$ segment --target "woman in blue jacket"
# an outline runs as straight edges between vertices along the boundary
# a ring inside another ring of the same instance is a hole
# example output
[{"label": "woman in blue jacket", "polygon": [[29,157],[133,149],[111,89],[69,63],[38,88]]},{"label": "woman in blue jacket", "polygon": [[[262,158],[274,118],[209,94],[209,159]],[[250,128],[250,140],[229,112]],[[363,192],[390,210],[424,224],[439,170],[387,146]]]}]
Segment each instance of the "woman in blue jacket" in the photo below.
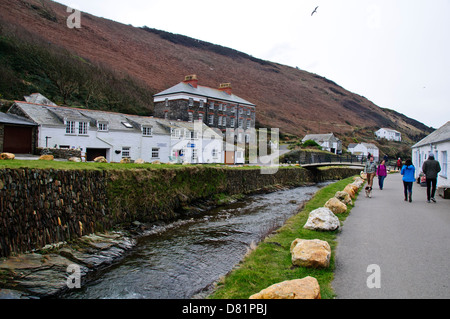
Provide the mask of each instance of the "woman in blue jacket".
[{"label": "woman in blue jacket", "polygon": [[401,175],[403,175],[403,178],[402,178],[404,186],[404,196],[405,196],[404,200],[407,201],[409,198],[409,202],[412,202],[412,187],[415,180],[415,168],[410,159],[407,159],[401,170]]}]

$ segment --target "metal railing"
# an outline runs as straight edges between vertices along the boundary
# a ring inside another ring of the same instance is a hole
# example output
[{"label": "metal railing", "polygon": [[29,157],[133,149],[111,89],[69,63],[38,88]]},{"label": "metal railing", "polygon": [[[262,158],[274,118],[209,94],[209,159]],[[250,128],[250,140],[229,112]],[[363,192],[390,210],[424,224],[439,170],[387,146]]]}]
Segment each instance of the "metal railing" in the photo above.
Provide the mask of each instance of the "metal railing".
[{"label": "metal railing", "polygon": [[[309,154],[305,156],[301,156],[299,159],[299,164],[303,165],[322,164],[330,163],[331,164],[360,164],[364,165],[367,160],[367,156],[361,155],[342,155],[322,154],[318,154]],[[377,159],[374,160],[377,161]]]}]

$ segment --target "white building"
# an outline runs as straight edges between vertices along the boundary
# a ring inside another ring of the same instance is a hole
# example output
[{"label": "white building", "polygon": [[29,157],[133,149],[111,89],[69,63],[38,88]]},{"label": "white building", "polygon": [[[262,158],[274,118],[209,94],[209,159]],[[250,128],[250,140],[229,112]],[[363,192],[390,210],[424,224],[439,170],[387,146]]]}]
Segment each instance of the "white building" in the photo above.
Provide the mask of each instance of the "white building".
[{"label": "white building", "polygon": [[341,154],[342,152],[342,142],[336,137],[335,137],[333,133],[328,133],[330,134],[309,134],[305,136],[302,140],[302,143],[308,140],[312,140],[314,141],[322,147],[322,149],[330,152],[336,154]]},{"label": "white building", "polygon": [[[163,162],[213,163],[222,163],[222,135],[210,130],[204,123],[199,123],[197,129],[200,134],[194,132],[194,123],[189,123],[178,121],[169,121],[145,116],[127,115],[118,113],[57,106],[52,103],[42,104],[16,101],[8,112],[31,120],[38,125],[36,140],[37,147],[80,149],[85,155],[87,161],[91,161],[98,156],[103,156],[110,162],[120,162],[124,157],[133,160],[142,159],[146,162],[158,161]],[[43,97],[35,100],[42,103],[47,99]]]},{"label": "white building", "polygon": [[401,133],[395,130],[387,128],[380,128],[379,130],[375,132],[376,137],[380,139],[383,138],[389,140],[396,141],[400,142],[402,140],[401,135]]},{"label": "white building", "polygon": [[349,144],[348,149],[349,152],[353,155],[367,157],[369,153],[374,156],[375,161],[379,161],[379,150],[377,146],[371,143],[363,143],[355,144],[357,143],[353,144]]},{"label": "white building", "polygon": [[449,155],[450,153],[450,121],[414,145],[412,147],[412,159],[413,163],[416,168],[416,178],[420,175],[423,163],[427,160],[430,153],[434,154],[435,159],[439,161],[441,168],[437,181],[438,187],[450,187]]}]

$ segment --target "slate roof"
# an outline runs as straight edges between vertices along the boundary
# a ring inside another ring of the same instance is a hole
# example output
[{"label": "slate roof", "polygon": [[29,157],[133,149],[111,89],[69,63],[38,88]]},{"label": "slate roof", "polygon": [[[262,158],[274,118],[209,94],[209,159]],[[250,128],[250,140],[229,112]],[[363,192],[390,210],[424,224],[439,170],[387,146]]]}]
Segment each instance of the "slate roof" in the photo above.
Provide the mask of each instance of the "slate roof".
[{"label": "slate roof", "polygon": [[433,144],[446,141],[450,141],[450,121],[448,121],[448,122],[438,129],[414,145],[413,144],[412,148],[416,148],[422,146]]},{"label": "slate roof", "polygon": [[[141,131],[141,126],[151,126],[153,134],[169,134],[166,128],[158,123],[158,119],[150,117],[130,115],[112,112],[92,110],[58,106],[44,105],[17,101],[14,103],[19,107],[36,123],[40,125],[51,126],[65,126],[65,120],[80,121],[85,121],[90,122],[91,126],[97,126],[97,122],[108,122],[108,130],[129,131]],[[122,123],[130,123],[129,128]]]},{"label": "slate roof", "polygon": [[254,106],[256,105],[233,94],[229,94],[223,91],[216,89],[199,85],[196,88],[189,84],[184,82],[181,82],[176,85],[168,89],[154,95],[156,97],[180,93],[187,93],[199,96],[203,96],[216,99],[230,102],[234,103],[245,104],[250,106]]},{"label": "slate roof", "polygon": [[330,134],[309,134],[305,136],[302,140],[303,141],[310,140],[319,141],[323,141],[338,140],[339,142],[339,139],[335,137],[333,133],[328,133]]},{"label": "slate roof", "polygon": [[[108,130],[116,131],[137,132],[141,131],[142,126],[147,126],[152,127],[152,134],[170,134],[170,128],[184,128],[191,131],[194,130],[194,122],[173,121],[147,116],[130,115],[119,113],[104,111],[83,109],[77,108],[48,105],[44,105],[26,102],[16,101],[15,105],[21,109],[29,118],[33,120],[36,124],[31,121],[27,120],[29,124],[34,125],[56,126],[65,127],[65,120],[90,122],[90,127],[96,127],[98,122],[108,122]],[[202,127],[203,133],[210,128],[202,122]],[[213,133],[218,138],[222,138],[221,134]],[[12,114],[5,114],[12,116]]]},{"label": "slate roof", "polygon": [[17,125],[28,126],[36,126],[37,124],[30,120],[14,114],[8,114],[1,112],[0,113],[0,123],[7,124]]}]

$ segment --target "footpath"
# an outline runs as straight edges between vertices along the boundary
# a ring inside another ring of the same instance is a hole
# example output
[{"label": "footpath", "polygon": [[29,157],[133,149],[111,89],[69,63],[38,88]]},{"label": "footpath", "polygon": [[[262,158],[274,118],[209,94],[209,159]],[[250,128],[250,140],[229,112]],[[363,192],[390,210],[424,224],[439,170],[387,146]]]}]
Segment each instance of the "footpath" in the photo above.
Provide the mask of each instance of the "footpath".
[{"label": "footpath", "polygon": [[337,240],[335,278],[332,284],[338,299],[450,299],[450,201],[436,195],[437,203],[426,203],[426,188],[414,182],[413,189],[412,203],[404,201],[402,177],[400,174],[391,174],[386,177],[383,190],[378,188],[378,178],[374,179],[372,198],[366,198],[363,188],[350,214],[345,221]]}]

